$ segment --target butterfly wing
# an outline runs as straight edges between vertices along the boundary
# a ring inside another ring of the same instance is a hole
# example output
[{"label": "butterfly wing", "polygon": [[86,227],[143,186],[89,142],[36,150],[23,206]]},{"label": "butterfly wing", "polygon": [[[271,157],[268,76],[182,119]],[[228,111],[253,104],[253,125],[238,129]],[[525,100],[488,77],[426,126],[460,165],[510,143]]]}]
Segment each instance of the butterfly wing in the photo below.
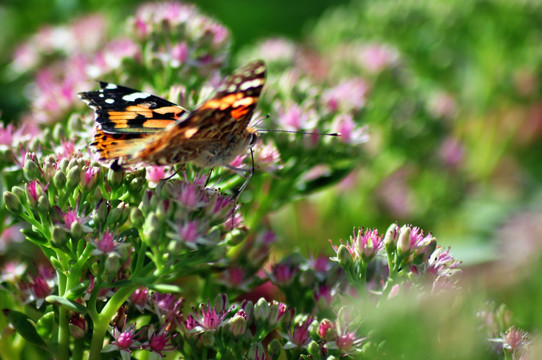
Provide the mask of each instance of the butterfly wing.
[{"label": "butterfly wing", "polygon": [[[254,61],[230,75],[218,89],[216,95],[211,99],[205,102],[194,111],[184,115],[180,121],[153,136],[153,140],[149,142],[145,148],[136,154],[135,158],[148,163],[170,163],[195,161],[208,166],[219,165],[227,161],[232,156],[234,157],[244,150],[256,132],[253,128],[247,128],[256,107],[260,94],[265,83],[266,67],[263,61]],[[207,161],[196,161],[206,149],[211,158]],[[221,160],[214,161],[211,157],[220,155]]]},{"label": "butterfly wing", "polygon": [[96,122],[104,132],[111,133],[154,133],[163,129],[173,122],[177,121],[186,110],[175,104],[159,97],[150,94],[126,87],[104,82],[100,82],[101,89],[97,91],[83,92],[77,95],[95,111],[95,118]]},{"label": "butterfly wing", "polygon": [[80,93],[77,95],[95,111],[96,134],[92,145],[100,155],[100,160],[109,160],[121,157],[127,157],[145,146],[152,134],[162,130],[179,119],[187,111],[175,104],[159,97],[126,87],[100,81],[100,90]]}]

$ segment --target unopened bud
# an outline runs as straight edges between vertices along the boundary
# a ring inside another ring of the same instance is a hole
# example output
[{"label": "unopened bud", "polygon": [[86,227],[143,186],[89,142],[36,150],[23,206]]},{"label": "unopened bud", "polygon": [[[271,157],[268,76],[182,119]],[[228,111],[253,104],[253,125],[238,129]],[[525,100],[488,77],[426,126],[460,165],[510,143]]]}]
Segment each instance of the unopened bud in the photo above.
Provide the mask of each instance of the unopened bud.
[{"label": "unopened bud", "polygon": [[133,226],[137,228],[140,228],[143,224],[145,220],[145,218],[140,208],[133,207],[130,212],[130,220]]},{"label": "unopened bud", "polygon": [[273,339],[269,344],[267,348],[269,356],[272,360],[276,360],[279,359],[282,350],[282,346],[278,340],[277,339]]},{"label": "unopened bud", "polygon": [[40,211],[44,213],[46,213],[49,211],[50,207],[49,201],[46,195],[42,195],[38,198],[37,207],[38,211]]},{"label": "unopened bud", "polygon": [[3,199],[6,207],[10,212],[16,215],[17,215],[21,212],[22,208],[22,204],[18,197],[13,194],[12,192],[6,191],[5,191],[3,195]]},{"label": "unopened bud", "polygon": [[63,158],[59,163],[57,169],[58,170],[63,171],[65,172],[68,168],[69,162],[68,158]]},{"label": "unopened bud", "polygon": [[387,251],[389,252],[395,250],[397,243],[399,231],[399,227],[396,223],[392,223],[394,224],[390,225],[386,232],[386,234],[384,240],[384,245]]},{"label": "unopened bud", "polygon": [[208,347],[212,347],[214,344],[215,340],[214,335],[210,332],[204,332],[202,335],[201,339],[204,346]]},{"label": "unopened bud", "polygon": [[132,192],[138,193],[144,189],[144,186],[145,182],[143,178],[137,177],[130,182],[130,188]]},{"label": "unopened bud", "polygon": [[115,224],[119,223],[122,217],[122,211],[121,209],[117,207],[118,208],[112,208],[109,213],[108,220],[109,223],[111,224]]},{"label": "unopened bud", "polygon": [[65,133],[61,123],[56,123],[55,127],[54,125],[52,136],[53,134],[53,138],[56,142],[60,142],[60,140],[65,138]]},{"label": "unopened bud", "polygon": [[69,239],[69,235],[67,231],[59,226],[55,226],[53,229],[52,238],[52,245],[56,247],[60,247],[65,246]]},{"label": "unopened bud", "polygon": [[27,197],[26,198],[26,193],[24,189],[18,186],[13,186],[11,190],[12,193],[22,202],[26,201]]},{"label": "unopened bud", "polygon": [[150,213],[147,217],[143,226],[143,232],[147,239],[152,243],[153,243],[157,244],[159,241],[159,237],[161,225],[159,220],[155,213]]},{"label": "unopened bud", "polygon": [[347,270],[351,268],[353,264],[353,261],[352,256],[346,246],[345,246],[341,244],[338,249],[337,252],[337,256],[339,265],[344,269]]},{"label": "unopened bud", "polygon": [[106,272],[110,274],[117,273],[121,266],[121,260],[119,254],[115,253],[116,252],[112,252],[107,255],[107,256],[105,264],[105,268]]},{"label": "unopened bud", "polygon": [[331,320],[327,319],[323,319],[320,323],[318,329],[318,336],[322,339],[326,341],[333,341],[335,340],[337,336],[337,332],[336,328],[334,324]]},{"label": "unopened bud", "polygon": [[213,301],[213,306],[217,313],[221,313],[226,310],[229,306],[229,301],[227,295],[223,293],[219,293],[215,298],[214,303]]},{"label": "unopened bud", "polygon": [[245,316],[242,316],[245,314],[241,314],[237,313],[229,322],[230,326],[230,330],[235,337],[239,336],[243,334],[246,330],[246,320]]},{"label": "unopened bud", "polygon": [[120,170],[114,171],[116,170],[110,169],[109,168],[107,176],[107,180],[110,185],[112,189],[116,189],[121,185],[123,177],[123,172]]},{"label": "unopened bud", "polygon": [[53,183],[57,189],[62,189],[66,186],[67,182],[67,179],[65,174],[64,171],[57,171],[54,176],[53,179]]},{"label": "unopened bud", "polygon": [[265,351],[261,342],[257,342],[255,343],[253,342],[248,351],[247,358],[249,360],[255,360],[264,358],[265,355]]},{"label": "unopened bud", "polygon": [[25,158],[25,163],[23,169],[24,174],[25,176],[28,180],[32,180],[37,179],[40,175],[41,173],[39,167],[36,162],[32,159],[31,160],[30,156]]},{"label": "unopened bud", "polygon": [[102,201],[98,206],[95,213],[94,217],[94,221],[99,224],[103,224],[106,222],[108,215],[109,211],[109,207],[107,202],[106,201]]},{"label": "unopened bud", "polygon": [[254,307],[254,317],[256,321],[263,321],[267,322],[269,315],[269,311],[270,311],[268,302],[263,298],[260,298]]},{"label": "unopened bud", "polygon": [[79,221],[75,221],[71,224],[70,231],[70,232],[72,236],[74,239],[78,239],[81,238],[84,228],[83,230],[83,226]]},{"label": "unopened bud", "polygon": [[320,347],[317,342],[313,340],[313,341],[310,342],[307,348],[308,353],[312,356],[312,358],[318,359],[322,357],[322,353]]},{"label": "unopened bud", "polygon": [[400,231],[397,244],[397,248],[400,254],[404,255],[410,253],[411,229],[409,226],[403,225],[400,230]]},{"label": "unopened bud", "polygon": [[80,168],[77,166],[73,166],[69,171],[67,177],[67,185],[69,189],[74,189],[80,182],[81,175]]}]

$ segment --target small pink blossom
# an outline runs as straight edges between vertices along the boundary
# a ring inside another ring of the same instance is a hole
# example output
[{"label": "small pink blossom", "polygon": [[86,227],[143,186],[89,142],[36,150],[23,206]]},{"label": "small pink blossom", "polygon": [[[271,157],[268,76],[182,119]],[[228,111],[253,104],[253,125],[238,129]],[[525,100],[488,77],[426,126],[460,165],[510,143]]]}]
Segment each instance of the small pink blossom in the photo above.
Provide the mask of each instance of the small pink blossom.
[{"label": "small pink blossom", "polygon": [[108,254],[112,252],[116,249],[118,244],[117,243],[113,238],[113,234],[109,231],[105,231],[102,236],[102,238],[98,241],[96,245],[97,249],[98,252],[102,254]]},{"label": "small pink blossom", "polygon": [[244,159],[248,156],[245,154],[239,154],[241,155],[237,155],[234,160],[228,164],[234,168],[241,168],[243,165]]},{"label": "small pink blossom", "polygon": [[64,223],[68,229],[69,229],[74,222],[79,221],[79,218],[76,210],[68,210],[63,216]]},{"label": "small pink blossom", "polygon": [[120,330],[115,326],[111,332],[114,339],[115,340],[103,348],[102,352],[120,351],[123,359],[127,358],[128,359],[133,350],[137,349],[141,346],[140,342],[136,340],[135,324],[131,324],[127,328],[125,323],[122,330]]},{"label": "small pink blossom", "polygon": [[288,349],[299,347],[300,348],[305,348],[311,340],[309,332],[309,327],[311,324],[313,319],[310,316],[303,322],[295,325],[293,329],[288,334],[288,343],[283,348]]},{"label": "small pink blossom", "polygon": [[149,183],[154,186],[156,186],[161,180],[165,179],[169,176],[172,175],[167,171],[165,166],[151,166],[146,168],[146,178]]},{"label": "small pink blossom", "polygon": [[188,221],[178,227],[178,232],[179,238],[188,244],[195,244],[196,241],[199,237],[199,222],[196,220],[192,221]]},{"label": "small pink blossom", "polygon": [[142,286],[137,289],[134,292],[130,297],[129,299],[132,304],[141,312],[143,312],[145,306],[146,306],[148,299],[148,295],[149,291],[146,287]]}]

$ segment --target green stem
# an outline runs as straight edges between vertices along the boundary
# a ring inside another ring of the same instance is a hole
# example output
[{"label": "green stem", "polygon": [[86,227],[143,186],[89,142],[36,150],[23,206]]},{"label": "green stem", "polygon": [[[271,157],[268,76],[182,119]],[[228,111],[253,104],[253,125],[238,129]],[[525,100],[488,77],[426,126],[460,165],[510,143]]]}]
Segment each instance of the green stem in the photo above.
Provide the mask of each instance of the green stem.
[{"label": "green stem", "polygon": [[89,360],[97,360],[101,359],[101,352],[107,328],[111,320],[117,311],[133,292],[137,289],[138,285],[132,285],[118,289],[116,293],[112,296],[100,313],[97,316],[96,321],[94,321],[94,328],[90,348]]},{"label": "green stem", "polygon": [[61,306],[59,308],[59,321],[58,342],[59,342],[58,346],[57,359],[62,360],[69,359],[69,327],[67,317],[67,311],[65,307]]},{"label": "green stem", "polygon": [[76,338],[74,344],[74,348],[71,360],[82,360],[83,358],[84,350],[84,346],[85,344],[84,339],[80,338]]}]

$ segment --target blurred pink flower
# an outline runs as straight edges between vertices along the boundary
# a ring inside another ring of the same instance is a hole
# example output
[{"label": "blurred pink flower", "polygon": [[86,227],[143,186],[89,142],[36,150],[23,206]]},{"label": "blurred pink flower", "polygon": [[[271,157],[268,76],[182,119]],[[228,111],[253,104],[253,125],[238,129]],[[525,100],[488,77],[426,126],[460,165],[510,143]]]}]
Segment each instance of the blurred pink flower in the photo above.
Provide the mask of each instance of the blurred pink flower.
[{"label": "blurred pink flower", "polygon": [[324,91],[322,95],[322,102],[330,112],[341,111],[347,112],[352,111],[359,111],[365,104],[367,99],[366,98],[370,88],[369,84],[364,79],[358,78],[345,80],[333,88]]},{"label": "blurred pink flower", "polygon": [[454,97],[447,93],[443,92],[438,92],[432,97],[429,103],[428,108],[429,112],[435,117],[441,118],[449,118],[453,117],[456,113],[457,109],[457,105]]},{"label": "blurred pink flower", "polygon": [[92,62],[86,67],[86,73],[91,77],[96,78],[120,67],[124,59],[139,59],[141,55],[141,50],[138,44],[128,38],[118,38],[105,45],[104,49],[97,53]]},{"label": "blurred pink flower", "polygon": [[287,107],[279,108],[278,111],[278,121],[282,128],[295,131],[311,128],[315,126],[316,122],[316,112],[312,109],[301,108],[298,104],[293,103]]},{"label": "blurred pink flower", "polygon": [[294,44],[290,41],[282,38],[271,38],[259,44],[256,49],[257,57],[265,59],[267,63],[268,62],[281,61],[287,62],[291,62],[294,58],[296,51]]},{"label": "blurred pink flower", "polygon": [[368,127],[366,126],[360,127],[355,123],[351,114],[340,114],[335,117],[333,127],[334,131],[340,133],[339,140],[346,144],[359,144],[369,142]]},{"label": "blurred pink flower", "polygon": [[381,71],[396,64],[398,60],[398,52],[394,49],[387,45],[381,44],[370,44],[364,46],[360,49],[359,58],[360,63],[370,72],[376,73]]},{"label": "blurred pink flower", "polygon": [[447,137],[441,145],[438,153],[440,157],[448,167],[455,168],[459,167],[463,161],[464,157],[464,150],[463,145],[456,139],[451,137]]}]

